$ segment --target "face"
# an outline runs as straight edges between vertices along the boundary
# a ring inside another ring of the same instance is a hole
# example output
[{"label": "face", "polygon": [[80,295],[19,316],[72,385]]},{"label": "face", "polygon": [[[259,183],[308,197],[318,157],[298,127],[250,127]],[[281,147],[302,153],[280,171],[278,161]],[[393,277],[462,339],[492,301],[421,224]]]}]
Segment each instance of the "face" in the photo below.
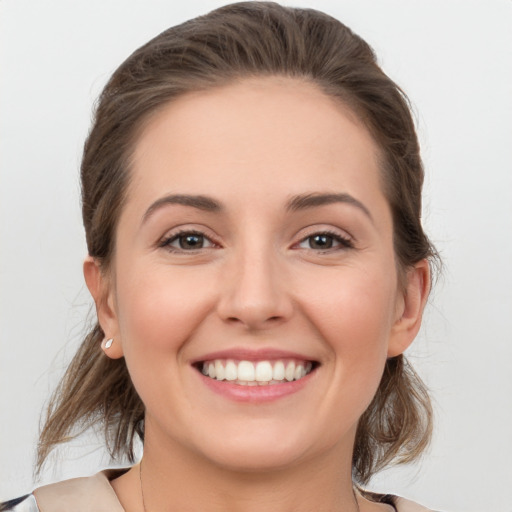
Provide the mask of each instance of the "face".
[{"label": "face", "polygon": [[402,352],[415,335],[421,300],[412,309],[398,285],[390,209],[381,189],[377,147],[369,134],[349,110],[308,83],[282,78],[263,78],[187,95],[172,102],[150,119],[137,143],[133,159],[131,183],[116,233],[116,249],[110,275],[90,287],[97,300],[99,317],[105,334],[117,341],[107,353],[112,357],[124,356],[135,386],[146,407],[146,444],[190,454],[217,466],[252,470],[283,467],[332,454],[350,459],[357,421],[375,395],[387,357]]}]

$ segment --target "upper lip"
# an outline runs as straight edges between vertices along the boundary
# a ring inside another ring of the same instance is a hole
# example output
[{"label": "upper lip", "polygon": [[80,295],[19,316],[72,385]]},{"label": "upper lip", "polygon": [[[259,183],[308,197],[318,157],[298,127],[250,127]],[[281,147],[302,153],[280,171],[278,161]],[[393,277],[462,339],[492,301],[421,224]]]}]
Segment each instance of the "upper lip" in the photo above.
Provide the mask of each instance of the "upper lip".
[{"label": "upper lip", "polygon": [[296,352],[278,349],[270,348],[251,349],[240,347],[236,348],[226,349],[205,354],[192,360],[191,363],[194,364],[205,361],[221,359],[227,359],[253,361],[289,359],[294,359],[298,360],[316,362],[317,360],[307,355]]}]

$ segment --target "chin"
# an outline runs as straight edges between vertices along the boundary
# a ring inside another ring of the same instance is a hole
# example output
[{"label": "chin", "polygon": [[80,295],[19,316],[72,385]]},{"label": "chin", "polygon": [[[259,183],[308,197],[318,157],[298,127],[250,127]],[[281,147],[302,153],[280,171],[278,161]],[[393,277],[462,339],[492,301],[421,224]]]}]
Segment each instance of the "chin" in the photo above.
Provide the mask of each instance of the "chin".
[{"label": "chin", "polygon": [[261,446],[257,447],[233,447],[233,449],[219,453],[213,453],[207,454],[212,462],[219,467],[229,471],[243,473],[254,473],[263,472],[267,473],[282,470],[295,465],[303,458],[303,450],[298,450],[284,449],[276,447],[274,442],[272,446],[267,446],[263,450]]},{"label": "chin", "polygon": [[325,447],[315,446],[314,439],[309,439],[298,428],[291,432],[290,429],[272,428],[277,426],[264,425],[253,425],[252,428],[235,433],[231,430],[220,436],[211,436],[208,440],[208,446],[203,446],[202,455],[218,466],[230,471],[245,472],[268,472],[281,470],[294,465],[308,458],[318,451],[323,451]]}]

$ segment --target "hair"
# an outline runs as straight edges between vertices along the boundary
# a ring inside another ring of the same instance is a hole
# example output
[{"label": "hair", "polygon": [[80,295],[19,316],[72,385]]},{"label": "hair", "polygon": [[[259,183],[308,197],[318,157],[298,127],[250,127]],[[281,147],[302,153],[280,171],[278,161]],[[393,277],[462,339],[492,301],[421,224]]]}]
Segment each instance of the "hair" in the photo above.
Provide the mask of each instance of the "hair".
[{"label": "hair", "polygon": [[[148,119],[172,100],[188,92],[210,89],[250,77],[283,76],[308,81],[352,109],[374,138],[381,152],[382,186],[392,212],[395,251],[399,275],[425,258],[434,267],[438,257],[421,226],[421,193],[424,175],[414,124],[406,95],[378,66],[374,52],[368,44],[339,21],[317,10],[285,7],[269,2],[243,2],[225,6],[165,31],[134,52],[113,74],[99,97],[91,130],[85,143],[81,168],[83,220],[89,254],[99,263],[103,272],[108,272],[115,248],[115,232],[130,181],[130,158],[138,136]],[[99,345],[105,334],[97,322],[83,341],[49,403],[39,442],[37,466],[39,471],[53,448],[91,427],[102,427],[111,458],[126,457],[134,462],[134,442],[137,437],[144,440],[144,406],[132,384],[124,359],[112,360],[104,355]],[[401,354],[387,360],[377,393],[358,423],[352,465],[355,482],[366,484],[375,472],[392,463],[404,463],[417,459],[428,444],[432,430],[432,409],[426,386]]]}]

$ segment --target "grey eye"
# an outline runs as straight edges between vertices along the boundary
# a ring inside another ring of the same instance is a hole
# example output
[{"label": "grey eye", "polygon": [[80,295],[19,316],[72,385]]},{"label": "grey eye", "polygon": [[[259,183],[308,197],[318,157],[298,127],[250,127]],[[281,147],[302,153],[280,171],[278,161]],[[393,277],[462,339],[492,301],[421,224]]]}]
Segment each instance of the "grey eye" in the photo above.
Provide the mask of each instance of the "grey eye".
[{"label": "grey eye", "polygon": [[214,246],[213,242],[204,235],[200,233],[188,232],[184,232],[173,236],[163,243],[162,246],[166,246],[174,250],[190,251],[203,249]]},{"label": "grey eye", "polygon": [[353,244],[351,240],[340,235],[327,233],[317,233],[307,237],[300,242],[299,247],[303,249],[316,250],[321,251],[321,250],[352,248]]},{"label": "grey eye", "polygon": [[203,248],[204,244],[204,240],[205,240],[203,235],[193,234],[187,234],[183,235],[180,235],[177,239],[178,244],[181,249],[196,249]]},{"label": "grey eye", "polygon": [[333,237],[329,235],[325,234],[318,234],[309,237],[305,240],[309,243],[309,248],[314,249],[328,249],[333,247],[334,241]]}]

